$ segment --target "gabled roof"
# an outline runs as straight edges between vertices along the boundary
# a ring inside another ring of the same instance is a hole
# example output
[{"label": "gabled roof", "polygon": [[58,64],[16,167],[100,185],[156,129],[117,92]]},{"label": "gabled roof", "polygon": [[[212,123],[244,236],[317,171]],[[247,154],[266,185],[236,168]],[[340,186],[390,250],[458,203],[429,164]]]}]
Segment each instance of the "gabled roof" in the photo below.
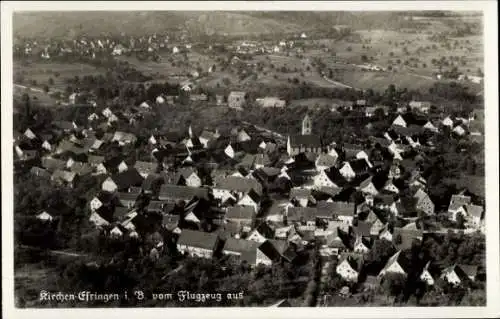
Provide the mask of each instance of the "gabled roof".
[{"label": "gabled roof", "polygon": [[155,171],[158,163],[141,161],[136,161],[134,165],[134,169],[135,168],[140,172],[146,172],[151,173]]},{"label": "gabled roof", "polygon": [[484,210],[482,206],[474,205],[467,205],[466,208],[467,213],[473,217],[482,218]]},{"label": "gabled roof", "polygon": [[319,137],[315,135],[293,135],[289,136],[290,140],[290,144],[292,148],[301,147],[321,147],[321,141]]},{"label": "gabled roof", "polygon": [[305,188],[292,188],[291,190],[290,188],[289,198],[292,199],[296,198],[298,199],[305,198],[309,198],[311,195],[311,189]]},{"label": "gabled roof", "polygon": [[54,171],[54,172],[52,175],[52,179],[56,180],[60,180],[66,182],[73,182],[74,179],[76,175],[76,173],[58,169]]},{"label": "gabled roof", "polygon": [[262,185],[255,179],[251,178],[247,178],[235,176],[226,176],[228,177],[216,178],[215,183],[215,188],[224,189],[232,191],[236,191],[244,193],[248,193],[253,189],[258,195],[262,195]]},{"label": "gabled roof", "polygon": [[351,253],[342,253],[339,258],[339,260],[338,264],[340,265],[342,262],[347,261],[352,268],[354,270],[358,272],[361,271],[364,261],[363,257],[361,254]]},{"label": "gabled roof", "polygon": [[164,199],[175,200],[190,200],[195,197],[201,198],[208,199],[208,194],[209,192],[207,188],[201,188],[185,186],[167,184],[163,184],[160,189],[159,196],[160,200]]},{"label": "gabled roof", "polygon": [[252,220],[253,217],[255,213],[253,207],[249,206],[244,206],[236,205],[238,206],[229,207],[226,214],[226,218],[229,219],[245,219]]},{"label": "gabled roof", "polygon": [[316,166],[321,166],[332,167],[336,165],[337,160],[338,159],[328,154],[323,154],[323,153],[319,155],[316,160]]},{"label": "gabled roof", "polygon": [[[306,221],[310,221],[315,220],[318,216],[319,218],[319,212],[317,208],[313,207],[289,207],[288,210],[287,217],[288,221],[301,221],[299,220],[303,219]],[[324,213],[324,211],[321,212]]]},{"label": "gabled roof", "polygon": [[214,250],[218,238],[217,234],[200,231],[189,230],[187,229],[183,229],[177,242],[178,245],[184,245],[192,247],[196,247],[210,250]]},{"label": "gabled roof", "polygon": [[331,203],[335,215],[340,216],[353,216],[355,212],[355,203],[335,201]]},{"label": "gabled roof", "polygon": [[112,179],[117,186],[119,190],[126,189],[130,187],[131,186],[139,186],[143,183],[143,179],[142,177],[135,168],[129,168],[128,170],[118,173],[112,176]]},{"label": "gabled roof", "polygon": [[389,258],[384,267],[381,271],[380,274],[385,273],[394,263],[398,263],[405,272],[406,273],[408,273],[409,265],[409,261],[405,258],[403,254],[401,254],[401,249],[394,254],[394,255]]},{"label": "gabled roof", "polygon": [[240,258],[242,261],[246,261],[251,264],[256,264],[257,250],[260,244],[254,241],[241,239],[237,239],[232,237],[226,239],[223,250],[232,252],[241,253]]},{"label": "gabled roof", "polygon": [[365,221],[358,221],[356,226],[353,227],[353,230],[355,234],[363,237],[369,237],[370,235],[370,230],[373,224],[373,223]]},{"label": "gabled roof", "polygon": [[42,167],[46,168],[49,171],[54,171],[60,169],[64,169],[66,165],[66,162],[62,160],[49,157],[43,157],[41,160]]}]

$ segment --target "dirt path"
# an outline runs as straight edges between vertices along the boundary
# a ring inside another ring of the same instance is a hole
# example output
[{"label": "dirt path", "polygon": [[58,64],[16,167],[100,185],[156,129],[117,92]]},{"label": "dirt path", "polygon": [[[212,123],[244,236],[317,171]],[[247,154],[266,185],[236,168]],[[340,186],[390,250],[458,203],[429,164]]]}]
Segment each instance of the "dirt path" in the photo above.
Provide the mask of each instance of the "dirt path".
[{"label": "dirt path", "polygon": [[[44,250],[46,251],[51,254],[56,255],[68,256],[75,257],[84,257],[89,256],[89,254],[76,252],[67,250]],[[37,247],[25,245],[20,245],[16,247],[19,248],[29,250],[43,250],[43,249]]]}]

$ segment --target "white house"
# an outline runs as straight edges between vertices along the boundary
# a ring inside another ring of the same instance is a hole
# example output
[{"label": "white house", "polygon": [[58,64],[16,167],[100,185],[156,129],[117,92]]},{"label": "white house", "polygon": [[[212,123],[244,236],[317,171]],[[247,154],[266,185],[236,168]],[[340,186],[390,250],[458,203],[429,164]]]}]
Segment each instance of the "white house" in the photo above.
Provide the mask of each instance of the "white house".
[{"label": "white house", "polygon": [[434,281],[435,282],[433,277],[429,271],[430,260],[425,266],[419,278],[420,278],[420,280],[424,282],[428,285],[430,286],[434,285]]},{"label": "white house", "polygon": [[344,162],[344,163],[339,171],[342,176],[348,181],[353,179],[356,175],[349,162]]},{"label": "white house", "polygon": [[262,243],[266,241],[267,240],[263,235],[259,233],[257,229],[254,229],[249,235],[247,238],[247,240],[253,241],[255,242]]},{"label": "white house", "polygon": [[49,151],[53,150],[52,149],[52,147],[50,143],[46,140],[42,143],[41,147],[46,150]]},{"label": "white house", "polygon": [[108,177],[102,184],[102,190],[112,193],[116,191],[117,191],[118,187],[111,177]]},{"label": "white house", "polygon": [[90,205],[91,211],[95,211],[101,207],[102,207],[103,203],[98,199],[100,198],[95,197],[90,201]]},{"label": "white house", "polygon": [[405,127],[407,127],[407,123],[406,122],[401,115],[397,115],[399,116],[392,122],[392,125],[397,125]]},{"label": "white house", "polygon": [[359,272],[359,268],[358,264],[360,261],[353,258],[348,255],[340,258],[342,259],[339,263],[336,268],[336,273],[344,279],[344,280],[352,282],[357,282],[358,280]]},{"label": "white house", "polygon": [[42,212],[37,215],[36,216],[37,219],[44,221],[52,221],[53,219],[52,215],[49,214],[45,211]]},{"label": "white house", "polygon": [[224,152],[228,157],[233,158],[234,158],[235,154],[233,147],[232,147],[230,143],[224,150]]},{"label": "white house", "polygon": [[451,127],[453,126],[453,122],[449,116],[446,117],[446,118],[441,121],[442,125],[444,126]]},{"label": "white house", "polygon": [[110,232],[110,236],[113,238],[119,238],[123,236],[123,233],[118,226],[115,226]]},{"label": "white house", "polygon": [[27,128],[24,133],[24,136],[31,140],[36,138],[36,136],[30,128]]},{"label": "white house", "polygon": [[314,185],[316,188],[327,187],[334,188],[338,188],[338,187],[328,176],[324,170],[322,170],[313,178],[314,184]]}]

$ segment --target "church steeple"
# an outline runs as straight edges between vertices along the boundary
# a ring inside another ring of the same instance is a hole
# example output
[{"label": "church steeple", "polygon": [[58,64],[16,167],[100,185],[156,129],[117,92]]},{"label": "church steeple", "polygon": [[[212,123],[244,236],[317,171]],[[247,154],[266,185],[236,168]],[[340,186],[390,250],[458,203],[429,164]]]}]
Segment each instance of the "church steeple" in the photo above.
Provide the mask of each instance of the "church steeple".
[{"label": "church steeple", "polygon": [[312,123],[310,118],[308,114],[306,114],[302,122],[302,135],[311,135],[312,131]]}]

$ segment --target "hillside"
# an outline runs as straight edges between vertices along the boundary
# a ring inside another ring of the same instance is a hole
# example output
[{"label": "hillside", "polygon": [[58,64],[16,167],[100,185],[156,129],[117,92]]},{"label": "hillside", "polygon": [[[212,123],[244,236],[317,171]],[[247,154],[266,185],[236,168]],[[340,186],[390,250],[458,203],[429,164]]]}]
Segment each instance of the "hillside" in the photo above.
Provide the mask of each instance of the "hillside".
[{"label": "hillside", "polygon": [[13,27],[15,36],[24,37],[33,37],[49,35],[56,37],[71,37],[77,34],[85,34],[89,36],[96,36],[103,33],[112,34],[124,33],[130,35],[142,35],[146,33],[163,32],[173,30],[186,30],[193,35],[218,33],[222,34],[226,33],[231,35],[246,34],[259,34],[277,32],[297,32],[303,29],[301,25],[290,22],[277,21],[264,17],[258,17],[240,12],[205,12],[185,11],[113,12],[101,12],[31,12],[14,14]]},{"label": "hillside", "polygon": [[26,12],[14,14],[13,26],[15,35],[22,37],[43,36],[48,35],[62,37],[71,37],[76,34],[99,35],[103,33],[117,34],[122,32],[131,35],[141,35],[145,33],[162,32],[170,30],[185,30],[194,35],[218,33],[232,35],[282,33],[306,31],[316,29],[328,29],[337,25],[346,25],[356,30],[363,29],[398,29],[404,27],[416,27],[421,23],[416,21],[409,22],[404,19],[404,13],[398,12],[356,12],[334,11],[215,11],[208,12],[196,11],[139,11],[117,12],[101,11],[87,12]]}]

